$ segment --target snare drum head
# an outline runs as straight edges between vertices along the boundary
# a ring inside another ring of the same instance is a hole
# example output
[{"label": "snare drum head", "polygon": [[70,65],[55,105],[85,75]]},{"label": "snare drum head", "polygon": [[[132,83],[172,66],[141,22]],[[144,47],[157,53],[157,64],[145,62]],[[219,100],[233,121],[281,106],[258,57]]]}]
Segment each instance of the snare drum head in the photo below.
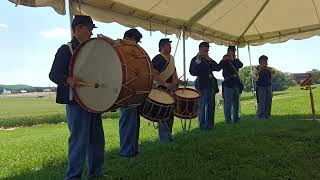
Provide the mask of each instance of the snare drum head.
[{"label": "snare drum head", "polygon": [[175,90],[175,95],[179,97],[188,98],[198,98],[200,96],[198,92],[196,90],[189,88],[179,88],[176,92]]},{"label": "snare drum head", "polygon": [[174,98],[168,93],[164,91],[157,89],[152,89],[148,97],[149,98],[154,101],[157,102],[158,102],[162,104],[174,104]]},{"label": "snare drum head", "polygon": [[122,84],[122,68],[120,60],[116,52],[112,46],[106,41],[102,39],[90,39],[90,40],[81,45],[77,49],[74,54],[72,58],[71,71],[72,75],[84,82],[91,83],[96,83],[100,86],[96,88],[92,86],[81,86],[75,88],[75,92],[76,98],[79,104],[84,107],[88,110],[94,112],[103,112],[107,110],[114,104],[117,99],[119,95]]}]

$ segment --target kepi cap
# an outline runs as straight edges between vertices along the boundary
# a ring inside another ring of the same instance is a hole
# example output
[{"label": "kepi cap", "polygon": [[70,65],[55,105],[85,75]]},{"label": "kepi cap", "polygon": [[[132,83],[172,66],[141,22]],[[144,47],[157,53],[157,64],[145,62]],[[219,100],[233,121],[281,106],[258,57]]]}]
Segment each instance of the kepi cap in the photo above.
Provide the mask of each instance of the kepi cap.
[{"label": "kepi cap", "polygon": [[235,46],[229,46],[228,49],[228,51],[234,51],[235,53],[236,49]]},{"label": "kepi cap", "polygon": [[204,47],[205,47],[209,48],[210,46],[208,42],[202,42],[199,44],[199,48]]},{"label": "kepi cap", "polygon": [[91,17],[90,16],[82,15],[75,15],[75,16],[72,22],[72,26],[73,30],[77,25],[83,25],[87,26],[92,29],[95,28],[97,28],[93,22]]},{"label": "kepi cap", "polygon": [[124,38],[131,38],[135,39],[136,42],[141,42],[142,35],[137,29],[133,28],[128,30],[127,30],[124,35]]},{"label": "kepi cap", "polygon": [[163,45],[168,44],[166,43],[170,43],[173,42],[168,39],[170,38],[162,38],[164,39],[160,39],[159,44],[159,48]]}]

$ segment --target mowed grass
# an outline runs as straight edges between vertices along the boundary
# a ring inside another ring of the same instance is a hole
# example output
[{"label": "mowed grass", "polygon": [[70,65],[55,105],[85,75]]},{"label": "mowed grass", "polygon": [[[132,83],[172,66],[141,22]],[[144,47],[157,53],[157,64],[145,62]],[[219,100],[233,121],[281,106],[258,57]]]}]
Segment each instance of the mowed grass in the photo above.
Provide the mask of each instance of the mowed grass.
[{"label": "mowed grass", "polygon": [[[217,109],[215,129],[210,131],[201,131],[197,128],[197,121],[193,119],[191,131],[183,132],[179,118],[175,120],[174,129],[175,143],[157,144],[157,130],[143,118],[141,122],[139,154],[136,158],[122,158],[118,156],[119,144],[118,118],[104,120],[105,137],[106,141],[105,158],[105,173],[108,179],[320,179],[320,130],[320,125],[318,121],[310,121],[310,109],[309,95],[307,91],[303,91],[298,88],[292,88],[283,92],[275,92],[272,110],[273,114],[272,120],[256,120],[255,111],[252,97],[248,94],[243,94],[241,104],[241,123],[228,126],[224,125],[222,108]],[[69,134],[66,123],[21,128],[9,131],[5,130],[0,131],[0,178],[11,179],[63,179],[67,166],[67,142]],[[319,119],[320,107],[320,86],[314,92],[316,111]],[[16,109],[17,115],[20,110]]]},{"label": "mowed grass", "polygon": [[20,126],[28,126],[46,123],[56,123],[60,122],[65,121],[65,106],[63,105],[56,104],[54,98],[3,98],[3,96],[0,100],[0,128],[6,128]]}]

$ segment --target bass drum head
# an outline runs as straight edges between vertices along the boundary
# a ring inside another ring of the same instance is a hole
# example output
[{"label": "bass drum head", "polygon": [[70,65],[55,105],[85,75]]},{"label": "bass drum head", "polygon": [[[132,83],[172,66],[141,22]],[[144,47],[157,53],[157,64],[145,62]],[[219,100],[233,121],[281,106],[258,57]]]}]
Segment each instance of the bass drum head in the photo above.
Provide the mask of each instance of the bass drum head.
[{"label": "bass drum head", "polygon": [[77,101],[82,107],[91,112],[104,112],[111,108],[116,101],[119,95],[121,89],[123,76],[122,71],[122,67],[121,62],[116,52],[113,48],[111,44],[106,41],[102,39],[90,39],[90,40],[80,45],[76,50],[72,58],[71,72],[73,76],[84,82],[91,83],[97,83],[100,87],[88,86],[82,86],[74,88],[75,96]]}]

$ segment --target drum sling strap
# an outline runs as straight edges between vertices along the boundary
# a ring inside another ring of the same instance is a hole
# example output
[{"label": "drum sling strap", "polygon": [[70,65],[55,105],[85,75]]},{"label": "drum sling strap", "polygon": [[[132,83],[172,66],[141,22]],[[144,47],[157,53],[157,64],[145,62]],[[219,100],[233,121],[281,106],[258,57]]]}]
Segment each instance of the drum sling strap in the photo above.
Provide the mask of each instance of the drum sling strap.
[{"label": "drum sling strap", "polygon": [[[69,100],[72,101],[73,99],[73,92],[71,86],[69,86]],[[71,54],[72,56],[74,52],[72,48],[72,44],[71,43],[67,43],[67,45],[69,48]]]},{"label": "drum sling strap", "polygon": [[159,78],[164,81],[165,81],[176,72],[175,69],[174,57],[171,55],[170,54],[170,59],[168,59],[165,55],[161,54],[160,55],[167,60],[167,65],[165,69],[159,74]]}]

